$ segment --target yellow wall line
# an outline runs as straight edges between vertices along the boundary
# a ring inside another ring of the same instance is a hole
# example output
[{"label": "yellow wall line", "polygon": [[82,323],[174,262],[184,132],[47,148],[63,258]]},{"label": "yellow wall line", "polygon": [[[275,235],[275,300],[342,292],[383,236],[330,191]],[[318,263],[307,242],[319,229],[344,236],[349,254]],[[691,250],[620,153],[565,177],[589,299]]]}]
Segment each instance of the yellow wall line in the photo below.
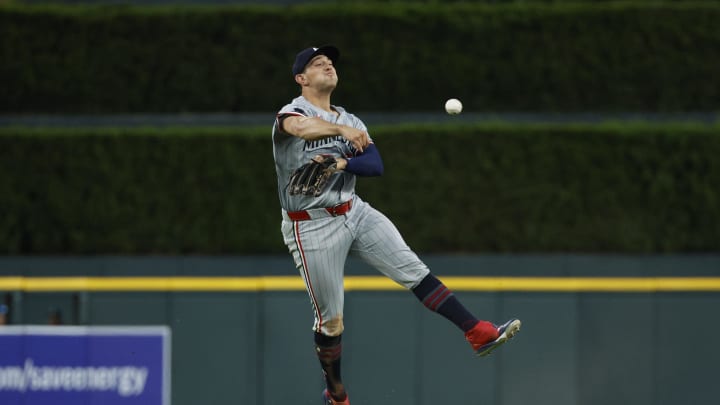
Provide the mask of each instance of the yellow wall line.
[{"label": "yellow wall line", "polygon": [[[90,291],[94,292],[113,291],[140,292],[145,291],[219,291],[253,292],[264,291],[301,291],[305,289],[302,279],[298,276],[268,276],[264,277],[0,277],[0,290],[9,291],[43,292],[58,291]],[[455,277],[440,277],[449,288],[458,291],[470,291],[569,292],[677,292],[720,291],[720,277]],[[383,291],[403,289],[385,276],[347,276],[345,280],[345,289],[351,291]]]}]

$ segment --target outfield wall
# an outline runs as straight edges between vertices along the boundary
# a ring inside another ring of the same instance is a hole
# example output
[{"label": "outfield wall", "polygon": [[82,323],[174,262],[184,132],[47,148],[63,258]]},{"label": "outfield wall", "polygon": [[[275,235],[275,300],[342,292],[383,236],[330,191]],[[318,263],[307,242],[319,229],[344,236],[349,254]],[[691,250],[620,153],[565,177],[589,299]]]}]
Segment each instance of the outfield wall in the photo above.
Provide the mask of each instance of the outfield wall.
[{"label": "outfield wall", "polygon": [[[720,307],[720,254],[683,256],[554,255],[496,256],[427,256],[423,258],[472,310],[482,317],[499,321],[515,315],[523,320],[523,329],[514,342],[485,359],[474,358],[459,332],[449,322],[427,311],[411,294],[393,286],[362,263],[351,259],[348,266],[344,375],[355,405],[421,405],[459,403],[506,405],[601,405],[619,403],[656,405],[713,403],[720,393],[716,383],[720,352],[715,342],[720,328],[714,320]],[[44,324],[51,309],[60,309],[65,323],[95,325],[169,325],[172,331],[172,401],[173,405],[220,404],[317,404],[323,384],[312,346],[310,304],[287,256],[262,257],[7,257],[0,259],[0,288],[11,305],[11,323]]]}]

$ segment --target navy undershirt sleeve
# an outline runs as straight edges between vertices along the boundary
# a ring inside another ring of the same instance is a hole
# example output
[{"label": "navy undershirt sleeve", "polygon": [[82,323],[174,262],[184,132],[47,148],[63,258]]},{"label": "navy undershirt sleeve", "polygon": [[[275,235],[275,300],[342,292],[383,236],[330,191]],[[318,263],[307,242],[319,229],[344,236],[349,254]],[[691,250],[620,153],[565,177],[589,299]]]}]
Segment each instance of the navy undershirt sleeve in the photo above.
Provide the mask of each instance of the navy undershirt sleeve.
[{"label": "navy undershirt sleeve", "polygon": [[355,157],[347,159],[347,164],[345,171],[361,176],[379,176],[383,174],[384,168],[381,157],[377,148],[374,144],[370,144],[367,148],[364,149],[363,153]]}]

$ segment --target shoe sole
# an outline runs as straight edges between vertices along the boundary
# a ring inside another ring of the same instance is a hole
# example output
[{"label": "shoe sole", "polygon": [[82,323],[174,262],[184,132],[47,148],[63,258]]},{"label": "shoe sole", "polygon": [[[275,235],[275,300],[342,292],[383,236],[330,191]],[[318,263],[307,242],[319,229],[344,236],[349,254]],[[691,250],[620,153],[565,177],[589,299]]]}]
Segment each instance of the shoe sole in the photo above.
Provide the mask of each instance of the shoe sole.
[{"label": "shoe sole", "polygon": [[521,325],[521,321],[518,319],[513,319],[506,324],[503,331],[500,335],[496,340],[485,345],[480,348],[476,351],[476,356],[483,357],[488,355],[497,348],[505,343],[510,339],[515,336],[520,329]]}]

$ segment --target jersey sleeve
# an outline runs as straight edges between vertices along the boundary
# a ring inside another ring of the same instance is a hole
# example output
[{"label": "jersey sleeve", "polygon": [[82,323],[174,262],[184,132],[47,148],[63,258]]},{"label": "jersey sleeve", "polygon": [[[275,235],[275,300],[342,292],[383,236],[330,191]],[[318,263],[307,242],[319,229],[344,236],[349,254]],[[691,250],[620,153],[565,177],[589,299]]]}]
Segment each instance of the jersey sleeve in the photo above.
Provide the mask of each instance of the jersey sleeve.
[{"label": "jersey sleeve", "polygon": [[285,133],[283,129],[282,122],[284,119],[290,116],[295,116],[310,117],[311,111],[295,104],[288,104],[281,108],[276,115],[275,124],[280,132]]},{"label": "jersey sleeve", "polygon": [[303,107],[296,104],[288,104],[283,107],[280,110],[277,114],[278,116],[291,115],[309,117],[311,113],[308,109]]}]

